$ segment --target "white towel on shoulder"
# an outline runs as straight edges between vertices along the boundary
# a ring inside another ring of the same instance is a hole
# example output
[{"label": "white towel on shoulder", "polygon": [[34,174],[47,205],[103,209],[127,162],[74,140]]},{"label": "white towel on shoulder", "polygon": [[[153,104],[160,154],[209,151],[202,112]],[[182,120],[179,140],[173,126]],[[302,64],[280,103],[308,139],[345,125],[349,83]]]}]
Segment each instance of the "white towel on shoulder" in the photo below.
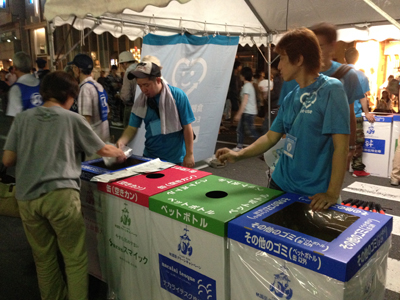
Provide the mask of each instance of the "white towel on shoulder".
[{"label": "white towel on shoulder", "polygon": [[[180,120],[179,114],[177,109],[175,100],[173,97],[169,87],[165,82],[162,82],[162,89],[160,93],[160,97],[158,106],[159,108],[161,127],[161,134],[167,134],[175,132],[182,130],[182,126]],[[132,112],[139,117],[143,119],[145,118],[147,111],[147,98],[142,92],[135,101],[132,108]]]}]

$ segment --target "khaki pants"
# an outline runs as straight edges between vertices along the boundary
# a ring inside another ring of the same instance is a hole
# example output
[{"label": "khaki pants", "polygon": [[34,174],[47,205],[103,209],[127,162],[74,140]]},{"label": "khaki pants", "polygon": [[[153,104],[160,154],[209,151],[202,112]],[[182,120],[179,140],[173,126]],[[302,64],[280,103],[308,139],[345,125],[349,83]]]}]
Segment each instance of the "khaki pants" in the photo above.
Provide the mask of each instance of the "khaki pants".
[{"label": "khaki pants", "polygon": [[356,147],[352,161],[352,169],[358,171],[362,171],[365,169],[365,165],[362,162],[363,147],[365,139],[363,127],[363,117],[360,117],[356,118]]},{"label": "khaki pants", "polygon": [[398,144],[395,153],[393,161],[393,168],[391,174],[391,179],[393,179],[399,181],[400,181],[400,137],[399,135]]},{"label": "khaki pants", "polygon": [[[85,243],[85,226],[81,211],[79,191],[72,189],[59,189],[48,193],[36,199],[28,201],[18,201],[20,213],[24,228],[28,241],[31,245],[36,267],[38,279],[42,300],[88,300],[88,293],[87,254]],[[59,249],[63,257],[65,264],[65,269],[67,280],[67,286],[65,283],[57,259],[57,250]]]}]

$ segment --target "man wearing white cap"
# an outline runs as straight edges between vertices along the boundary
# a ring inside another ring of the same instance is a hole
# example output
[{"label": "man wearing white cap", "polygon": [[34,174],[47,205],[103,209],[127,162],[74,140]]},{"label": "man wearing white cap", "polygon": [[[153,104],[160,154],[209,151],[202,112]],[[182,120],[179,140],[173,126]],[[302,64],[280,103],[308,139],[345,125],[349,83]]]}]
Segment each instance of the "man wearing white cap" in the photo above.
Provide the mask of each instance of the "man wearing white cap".
[{"label": "man wearing white cap", "polygon": [[134,101],[135,94],[136,90],[136,80],[128,80],[127,76],[129,72],[134,70],[137,66],[137,62],[130,51],[122,51],[119,56],[119,62],[122,68],[125,72],[122,86],[120,92],[120,97],[124,104],[125,105],[123,123],[125,128],[128,126],[129,122],[130,115]]},{"label": "man wearing white cap", "polygon": [[161,77],[161,68],[156,64],[150,61],[146,61],[138,64],[134,71],[129,72],[127,76],[129,80],[136,79],[137,83],[141,89],[141,93],[135,101],[132,110],[128,126],[118,141],[116,146],[121,147],[127,144],[134,138],[143,120],[144,122],[146,131],[145,138],[146,138],[143,156],[151,158],[157,158],[187,167],[194,167],[193,144],[194,136],[191,124],[195,119],[187,96],[183,91],[175,87],[166,84]]}]

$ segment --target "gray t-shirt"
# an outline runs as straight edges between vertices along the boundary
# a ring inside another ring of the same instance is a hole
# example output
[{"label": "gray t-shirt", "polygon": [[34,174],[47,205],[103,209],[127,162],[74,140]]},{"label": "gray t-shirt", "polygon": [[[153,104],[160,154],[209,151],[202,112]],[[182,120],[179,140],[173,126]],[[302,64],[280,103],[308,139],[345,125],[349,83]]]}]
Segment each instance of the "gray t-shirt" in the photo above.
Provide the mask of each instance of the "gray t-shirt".
[{"label": "gray t-shirt", "polygon": [[58,106],[48,107],[39,107],[27,110],[17,115],[10,129],[4,149],[17,153],[16,174],[16,199],[21,200],[32,200],[37,198],[41,195],[57,189],[66,188],[80,189],[81,160],[81,153],[85,152],[87,156],[100,150],[105,144],[93,131],[83,116],[67,110]]}]

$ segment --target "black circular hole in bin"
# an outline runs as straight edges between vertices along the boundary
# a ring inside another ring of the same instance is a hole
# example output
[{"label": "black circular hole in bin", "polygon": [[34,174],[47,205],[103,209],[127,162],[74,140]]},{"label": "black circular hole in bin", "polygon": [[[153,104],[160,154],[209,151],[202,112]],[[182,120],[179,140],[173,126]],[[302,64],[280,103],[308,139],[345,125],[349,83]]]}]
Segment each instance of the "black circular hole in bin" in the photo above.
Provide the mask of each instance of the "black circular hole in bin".
[{"label": "black circular hole in bin", "polygon": [[154,174],[150,174],[146,175],[146,178],[152,179],[156,179],[161,178],[165,176],[165,174],[159,173],[152,173]]},{"label": "black circular hole in bin", "polygon": [[212,198],[216,199],[225,197],[229,194],[223,191],[209,191],[211,192],[207,192],[206,195],[208,198]]}]

